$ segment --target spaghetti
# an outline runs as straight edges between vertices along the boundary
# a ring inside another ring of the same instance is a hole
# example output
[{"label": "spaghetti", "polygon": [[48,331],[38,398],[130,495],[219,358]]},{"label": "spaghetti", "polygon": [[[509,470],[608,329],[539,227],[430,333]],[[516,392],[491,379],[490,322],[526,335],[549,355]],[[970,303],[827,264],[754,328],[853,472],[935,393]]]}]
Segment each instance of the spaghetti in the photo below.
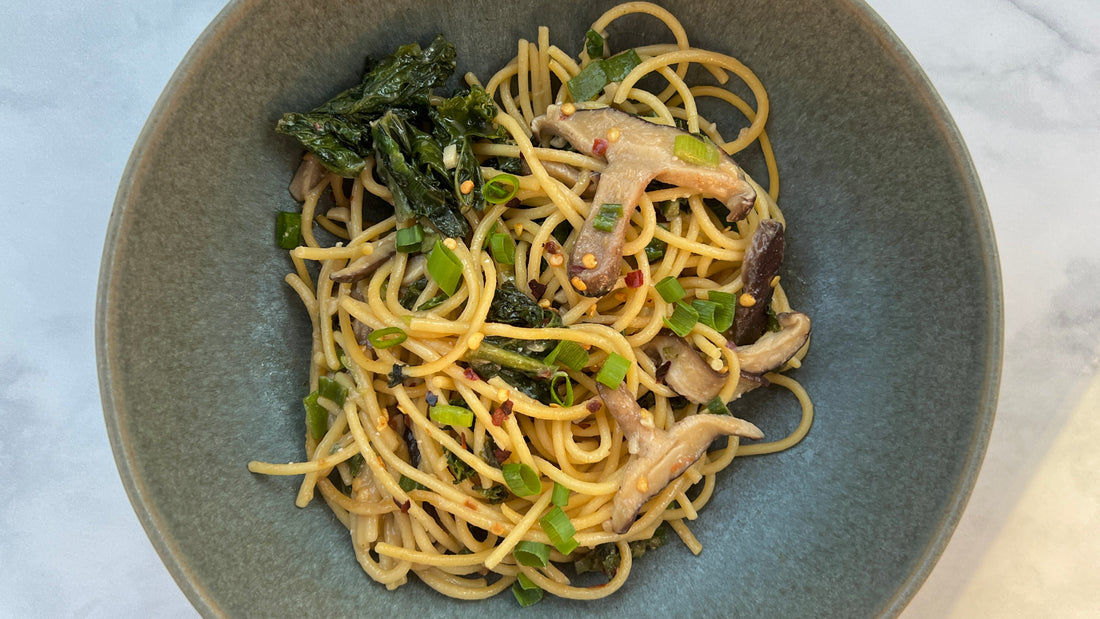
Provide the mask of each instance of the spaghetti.
[{"label": "spaghetti", "polygon": [[[305,507],[318,493],[348,530],[359,562],[370,577],[394,590],[413,573],[433,589],[457,599],[484,599],[511,587],[523,605],[547,594],[591,600],[614,594],[630,575],[633,554],[669,528],[697,555],[703,547],[687,527],[713,495],[717,474],[737,456],[787,449],[807,434],[814,410],[805,391],[783,371],[800,366],[808,330],[792,340],[795,317],[778,277],[770,275],[763,293],[750,291],[749,262],[766,230],[782,230],[777,166],[764,128],[768,114],[768,95],[752,71],[730,56],[692,48],[680,22],[657,5],[634,1],[611,9],[593,24],[587,49],[575,59],[550,43],[548,29],[539,27],[536,41],[519,40],[516,57],[484,83],[502,135],[469,142],[481,176],[456,185],[459,199],[472,192],[486,199],[482,209],[462,210],[467,235],[449,236],[436,230],[433,217],[365,221],[364,206],[370,197],[399,206],[401,198],[375,155],[366,155],[348,190],[343,175],[318,166],[310,154],[295,180],[302,198],[300,244],[288,252],[295,268],[286,278],[313,321],[304,463],[249,463],[255,473],[303,476],[296,503]],[[690,185],[641,183],[635,206],[595,200],[613,189],[617,153],[631,147],[630,121],[675,138],[677,165],[708,167],[741,183],[747,209],[735,222],[723,221],[713,195]],[[728,416],[727,404],[748,389],[770,383],[793,391],[803,410],[797,431],[781,440],[740,445],[737,436],[758,436],[751,425]],[[574,96],[588,73],[616,71],[617,57],[605,50],[606,28],[631,12],[649,14],[666,24],[675,42],[628,49],[636,58],[583,101]],[[581,277],[607,255],[580,251],[582,232],[600,226],[623,229],[606,284],[586,283]],[[696,98],[714,97],[739,109],[749,125],[730,141],[697,112]],[[613,558],[605,587],[578,586],[559,566],[592,558]],[[762,149],[769,172],[766,192],[726,158],[755,143]],[[773,325],[754,341],[733,345],[733,332],[758,300]],[[595,138],[569,125],[605,113],[615,126]],[[717,85],[688,85],[684,78],[693,63],[709,71]],[[683,454],[671,474],[653,473],[662,451]],[[750,88],[754,107],[724,87],[731,74]],[[698,142],[703,163],[681,150],[684,135]],[[693,423],[706,442],[690,447],[682,431]],[[668,85],[657,93],[638,86],[651,75]],[[731,435],[724,447],[706,451],[712,437]],[[705,389],[694,383],[693,372],[711,378]],[[483,83],[468,73],[466,84],[479,89]],[[563,144],[580,134],[588,144]],[[322,195],[334,202],[322,214]]]}]

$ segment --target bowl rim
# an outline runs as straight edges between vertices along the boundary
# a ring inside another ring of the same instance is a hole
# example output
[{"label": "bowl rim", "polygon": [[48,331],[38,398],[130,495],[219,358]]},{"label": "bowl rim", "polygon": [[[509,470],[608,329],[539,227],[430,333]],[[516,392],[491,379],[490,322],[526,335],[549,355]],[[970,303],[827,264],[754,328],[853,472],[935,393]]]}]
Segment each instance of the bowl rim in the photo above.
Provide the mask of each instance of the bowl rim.
[{"label": "bowl rim", "polygon": [[[118,283],[113,275],[119,240],[126,218],[126,206],[165,118],[173,112],[179,93],[202,67],[202,60],[213,43],[226,37],[234,24],[242,21],[260,0],[231,0],[210,22],[185,54],[158,98],[142,128],[122,174],[109,217],[101,259],[95,307],[95,354],[104,420],[115,462],[129,501],[159,557],[191,604],[203,616],[229,616],[212,594],[197,584],[193,566],[164,528],[163,516],[149,498],[145,479],[137,469],[137,462],[123,420],[127,417],[123,395],[115,385],[117,353],[112,344],[111,314],[118,308],[110,302]],[[996,412],[1003,363],[1004,343],[1004,309],[1002,276],[992,221],[980,179],[961,133],[936,88],[910,52],[883,19],[864,0],[835,0],[838,7],[845,10],[876,38],[921,97],[943,137],[963,185],[976,226],[975,232],[983,251],[983,267],[986,278],[986,302],[990,318],[987,324],[984,378],[977,412],[980,416],[949,505],[900,588],[881,610],[884,616],[898,616],[927,579],[942,554],[963,513],[975,485],[989,441]]]}]

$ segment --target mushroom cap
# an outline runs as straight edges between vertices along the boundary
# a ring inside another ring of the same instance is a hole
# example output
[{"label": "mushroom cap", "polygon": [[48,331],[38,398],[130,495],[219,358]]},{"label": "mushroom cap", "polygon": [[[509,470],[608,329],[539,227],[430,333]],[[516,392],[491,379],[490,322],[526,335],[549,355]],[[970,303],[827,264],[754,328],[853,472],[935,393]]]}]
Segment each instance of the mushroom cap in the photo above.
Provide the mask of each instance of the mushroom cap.
[{"label": "mushroom cap", "polygon": [[[569,272],[583,283],[578,289],[584,295],[594,297],[603,296],[612,290],[620,274],[626,226],[639,199],[648,184],[654,180],[688,188],[721,200],[730,211],[730,222],[742,218],[755,204],[756,193],[742,170],[719,148],[719,163],[715,168],[686,162],[675,156],[675,137],[688,134],[678,128],[655,124],[630,114],[611,108],[577,110],[571,114],[562,113],[560,105],[551,105],[544,114],[531,122],[534,133],[542,139],[558,135],[586,155],[604,157],[609,163],[602,173],[587,219],[578,236],[570,256]],[[620,204],[623,212],[610,230],[599,230],[593,226],[603,204]],[[590,253],[595,259],[596,266],[585,266],[583,258]]]}]

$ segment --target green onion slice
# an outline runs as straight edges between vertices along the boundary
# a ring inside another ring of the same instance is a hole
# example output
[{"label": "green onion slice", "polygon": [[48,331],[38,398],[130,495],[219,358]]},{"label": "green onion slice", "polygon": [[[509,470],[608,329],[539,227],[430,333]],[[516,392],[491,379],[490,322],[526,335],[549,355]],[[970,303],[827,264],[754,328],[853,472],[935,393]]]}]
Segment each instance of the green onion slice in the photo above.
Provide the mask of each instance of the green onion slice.
[{"label": "green onion slice", "polygon": [[708,291],[708,299],[730,308],[736,307],[737,301],[737,296],[731,293],[716,290]]},{"label": "green onion slice", "polygon": [[706,408],[709,413],[721,415],[729,415],[730,412],[726,405],[719,396],[716,396],[706,403]]},{"label": "green onion slice", "polygon": [[731,327],[734,319],[735,311],[733,307],[711,300],[697,300],[692,300],[691,305],[698,313],[700,322],[720,332],[724,332]]},{"label": "green onion slice", "polygon": [[678,134],[674,142],[674,155],[686,163],[714,168],[718,167],[720,163],[720,157],[717,146],[689,134]]},{"label": "green onion slice", "polygon": [[482,186],[482,195],[486,202],[494,204],[502,204],[512,199],[517,193],[519,189],[519,181],[517,177],[511,174],[506,173],[502,173],[493,177]]},{"label": "green onion slice", "polygon": [[507,463],[502,466],[502,472],[506,483],[510,490],[518,496],[528,496],[540,493],[542,490],[542,485],[537,472],[528,465],[521,463]]},{"label": "green onion slice", "polygon": [[429,407],[430,418],[437,423],[459,427],[471,427],[473,423],[474,415],[470,409],[452,405],[442,404]]},{"label": "green onion slice", "polygon": [[396,235],[396,247],[399,252],[409,253],[419,251],[424,237],[423,227],[418,223],[413,226],[397,230]]},{"label": "green onion slice", "polygon": [[314,391],[303,399],[303,403],[306,413],[306,423],[310,436],[315,440],[321,440],[328,431],[328,410],[323,406],[318,403],[319,392]]},{"label": "green onion slice", "polygon": [[276,235],[277,243],[280,248],[289,250],[293,249],[301,244],[301,214],[296,212],[278,212],[276,220]]},{"label": "green onion slice", "polygon": [[600,94],[609,81],[600,61],[594,60],[587,65],[575,76],[566,83],[574,101],[583,102],[593,99]]},{"label": "green onion slice", "polygon": [[334,379],[326,376],[322,376],[318,378],[318,393],[320,397],[324,397],[333,402],[339,406],[343,406],[347,393],[347,388],[343,385]]},{"label": "green onion slice", "polygon": [[555,505],[545,515],[540,518],[540,525],[558,551],[567,555],[577,548],[578,544],[574,538],[576,531],[569,518],[559,506]]},{"label": "green onion slice", "polygon": [[[561,406],[566,407],[574,406],[574,397],[571,378],[564,372],[559,371],[553,374],[550,380],[550,390],[553,401]],[[564,380],[565,388],[565,397],[563,398],[558,395],[557,388],[560,380]]]},{"label": "green onion slice", "polygon": [[634,49],[630,49],[626,51],[609,58],[600,61],[605,74],[609,82],[622,82],[630,72],[641,63],[641,59]]},{"label": "green onion slice", "polygon": [[586,32],[586,50],[590,59],[595,60],[602,58],[604,51],[604,38],[597,32],[591,29]]},{"label": "green onion slice", "polygon": [[623,208],[621,204],[613,203],[601,205],[599,212],[593,222],[593,227],[598,230],[605,232],[611,232],[615,227],[618,221],[623,215]]},{"label": "green onion slice", "polygon": [[555,482],[551,500],[554,505],[561,507],[565,507],[567,505],[571,490],[569,488],[557,482]]},{"label": "green onion slice", "polygon": [[378,349],[384,349],[399,345],[407,339],[407,335],[400,327],[386,327],[386,328],[374,330],[368,335],[368,340],[373,348]]},{"label": "green onion slice", "polygon": [[691,306],[682,302],[677,302],[673,313],[670,317],[661,319],[668,328],[681,337],[685,337],[699,320],[699,313]]},{"label": "green onion slice", "polygon": [[462,263],[454,252],[445,246],[442,241],[437,240],[432,250],[429,254],[426,267],[429,274],[439,287],[450,296],[456,291],[461,280],[462,272]]},{"label": "green onion slice", "polygon": [[550,549],[548,545],[538,542],[524,540],[517,543],[513,551],[513,554],[519,564],[530,567],[545,567],[548,565]]},{"label": "green onion slice", "polygon": [[525,574],[518,573],[516,582],[513,583],[512,588],[513,595],[521,607],[527,607],[535,604],[539,602],[543,599],[543,590],[533,583]]},{"label": "green onion slice", "polygon": [[589,358],[589,353],[577,343],[569,340],[562,340],[543,361],[548,365],[556,363],[562,366],[567,367],[575,371],[580,371],[587,365]]},{"label": "green onion slice", "polygon": [[490,238],[490,244],[492,253],[495,261],[501,264],[508,265],[515,265],[515,244],[510,235],[501,233],[493,233]]},{"label": "green onion slice", "polygon": [[617,388],[623,381],[631,365],[631,361],[612,351],[601,367],[596,377],[597,381],[612,389]]},{"label": "green onion slice", "polygon": [[686,294],[685,290],[676,278],[668,276],[658,282],[654,287],[659,294],[666,303],[674,303],[683,299]]}]

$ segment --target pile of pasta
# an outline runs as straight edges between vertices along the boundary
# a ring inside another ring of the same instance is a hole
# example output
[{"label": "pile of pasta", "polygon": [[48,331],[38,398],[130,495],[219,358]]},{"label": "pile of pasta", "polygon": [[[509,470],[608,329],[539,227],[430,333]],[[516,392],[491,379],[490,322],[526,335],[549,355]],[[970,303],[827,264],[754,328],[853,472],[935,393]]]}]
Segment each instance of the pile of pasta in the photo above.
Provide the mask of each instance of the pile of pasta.
[{"label": "pile of pasta", "polygon": [[[608,530],[611,505],[631,456],[624,433],[598,396],[597,373],[613,355],[628,362],[621,380],[633,398],[647,403],[645,421],[665,430],[687,416],[709,413],[704,405],[684,401],[659,378],[660,366],[643,351],[666,326],[672,308],[653,284],[675,277],[688,299],[708,299],[712,292],[741,293],[741,261],[761,220],[784,220],[776,204],[779,184],[776,163],[764,128],[768,113],[768,95],[755,75],[734,57],[691,47],[683,27],[672,14],[654,4],[631,2],[607,11],[590,28],[604,37],[613,21],[631,13],[647,14],[667,25],[672,41],[634,48],[641,61],[622,81],[608,84],[594,101],[573,102],[566,84],[593,61],[585,51],[575,58],[551,43],[547,28],[539,28],[535,41],[519,40],[516,57],[485,82],[466,74],[467,84],[483,86],[500,107],[495,122],[506,129],[513,143],[475,142],[473,151],[481,161],[524,160],[513,200],[464,213],[472,231],[471,238],[442,240],[461,264],[461,282],[448,297],[430,277],[410,311],[401,302],[402,293],[424,270],[408,253],[397,252],[361,281],[341,284],[330,276],[371,252],[399,226],[395,218],[364,222],[366,194],[392,203],[392,193],[377,177],[372,160],[350,185],[331,172],[305,191],[301,220],[303,244],[288,252],[295,268],[285,279],[299,296],[312,322],[308,403],[325,411],[320,435],[307,431],[304,462],[285,464],[251,462],[249,469],[260,474],[303,476],[296,503],[303,507],[319,495],[348,530],[358,560],[369,577],[393,590],[414,574],[431,588],[457,599],[484,599],[511,587],[519,594],[537,590],[565,598],[594,599],[614,594],[631,575],[632,544],[651,540],[661,526],[669,528],[696,555],[703,549],[688,525],[712,497],[718,475],[736,456],[785,450],[807,434],[813,408],[803,388],[782,372],[799,367],[805,348],[766,378],[768,383],[791,390],[801,404],[802,419],[790,437],[742,446],[736,436],[719,442],[650,500],[624,534]],[[623,249],[624,271],[639,271],[643,286],[626,285],[622,277],[609,295],[589,298],[576,289],[562,257],[592,209],[585,194],[607,164],[601,158],[542,144],[532,135],[532,122],[554,103],[585,109],[607,106],[705,136],[731,156],[756,143],[768,164],[767,190],[749,179],[757,195],[749,215],[730,225],[714,216],[702,195],[678,186],[649,188],[631,214]],[[465,361],[487,338],[574,343],[587,354],[582,367],[554,366],[563,375],[552,403],[539,402],[498,376],[485,380]],[[505,279],[543,308],[559,315],[561,326],[521,327],[487,320],[491,305]],[[734,394],[740,375],[738,355],[725,334],[699,321],[684,338],[714,369],[729,378],[722,394]],[[597,547],[618,555],[610,580],[600,587],[579,586],[563,566],[591,554]],[[706,97],[728,102],[746,122],[731,140],[698,113],[697,100]],[[488,239],[503,231],[514,243],[514,264],[505,268],[495,260]],[[442,406],[470,412],[469,423],[441,423],[432,411]],[[572,186],[546,172],[549,163],[567,164],[580,173]],[[683,81],[691,64],[711,73],[714,84],[689,85]],[[792,311],[780,282],[770,302],[774,313]],[[755,101],[752,106],[727,87],[731,76],[747,85]],[[661,78],[662,91],[642,90],[638,81],[653,74]],[[551,530],[544,521],[556,509],[571,526]],[[651,262],[645,249],[656,238],[664,244],[663,256]],[[481,170],[486,181],[502,173],[486,164]],[[571,230],[562,244],[553,235],[564,224]],[[675,201],[682,207],[663,214],[658,205]],[[322,213],[319,205],[327,194],[335,205]],[[516,494],[515,484],[528,483],[530,494]],[[571,394],[557,397],[566,381]],[[456,466],[467,473],[456,483]]]}]

